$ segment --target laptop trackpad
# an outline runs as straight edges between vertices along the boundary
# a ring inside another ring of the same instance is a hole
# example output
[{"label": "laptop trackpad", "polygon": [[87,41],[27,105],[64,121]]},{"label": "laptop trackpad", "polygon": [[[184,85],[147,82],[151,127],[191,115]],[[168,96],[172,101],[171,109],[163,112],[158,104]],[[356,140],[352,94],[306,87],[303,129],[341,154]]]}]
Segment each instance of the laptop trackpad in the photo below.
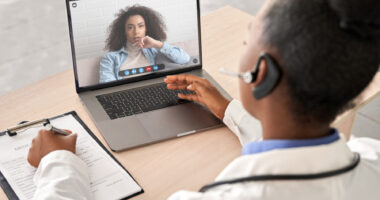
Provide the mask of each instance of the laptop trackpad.
[{"label": "laptop trackpad", "polygon": [[214,116],[207,110],[201,106],[197,104],[193,103],[186,103],[178,106],[173,106],[158,110],[153,111],[146,113],[141,114],[136,116],[147,131],[150,136],[154,139],[163,139],[168,138],[175,137],[179,134],[184,133],[195,130],[199,130],[213,127],[221,124],[222,122]]}]

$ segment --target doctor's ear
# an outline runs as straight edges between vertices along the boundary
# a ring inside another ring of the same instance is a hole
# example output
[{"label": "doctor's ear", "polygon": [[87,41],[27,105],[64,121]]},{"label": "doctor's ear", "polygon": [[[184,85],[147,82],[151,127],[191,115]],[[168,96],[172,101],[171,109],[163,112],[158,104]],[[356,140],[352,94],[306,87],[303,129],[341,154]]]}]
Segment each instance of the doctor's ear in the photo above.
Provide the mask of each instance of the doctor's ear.
[{"label": "doctor's ear", "polygon": [[256,80],[253,83],[254,88],[253,89],[253,95],[256,99],[260,99],[268,95],[275,89],[279,82],[282,74],[281,73],[279,66],[272,56],[266,53],[262,53],[264,54],[261,54],[256,65],[256,69],[255,72],[256,76]]},{"label": "doctor's ear", "polygon": [[254,69],[256,72],[256,80],[252,83],[254,87],[256,87],[260,85],[263,81],[265,78],[267,71],[267,64],[265,60],[262,60],[261,62],[260,60],[256,67],[256,69]]}]

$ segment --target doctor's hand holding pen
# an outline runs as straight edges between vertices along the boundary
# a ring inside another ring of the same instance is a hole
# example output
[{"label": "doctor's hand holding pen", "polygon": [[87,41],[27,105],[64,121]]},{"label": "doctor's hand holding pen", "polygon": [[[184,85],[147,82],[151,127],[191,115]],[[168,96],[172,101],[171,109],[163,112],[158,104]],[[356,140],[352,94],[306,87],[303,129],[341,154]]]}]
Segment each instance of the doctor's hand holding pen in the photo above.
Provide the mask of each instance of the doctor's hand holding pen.
[{"label": "doctor's hand holding pen", "polygon": [[34,167],[38,167],[40,162],[43,157],[51,152],[58,150],[66,150],[71,152],[75,154],[76,153],[75,149],[76,149],[77,134],[75,133],[72,134],[70,130],[63,130],[71,134],[64,136],[53,131],[45,130],[41,129],[38,134],[32,141],[31,147],[30,147],[27,159],[30,165]]},{"label": "doctor's hand holding pen", "polygon": [[167,76],[165,79],[165,83],[167,83],[167,88],[173,90],[182,90],[186,89],[195,93],[196,94],[187,94],[189,95],[182,94],[178,94],[179,98],[191,101],[198,102],[204,105],[219,119],[223,120],[225,111],[230,101],[223,96],[208,80],[203,78],[192,75],[184,74],[180,75]]}]

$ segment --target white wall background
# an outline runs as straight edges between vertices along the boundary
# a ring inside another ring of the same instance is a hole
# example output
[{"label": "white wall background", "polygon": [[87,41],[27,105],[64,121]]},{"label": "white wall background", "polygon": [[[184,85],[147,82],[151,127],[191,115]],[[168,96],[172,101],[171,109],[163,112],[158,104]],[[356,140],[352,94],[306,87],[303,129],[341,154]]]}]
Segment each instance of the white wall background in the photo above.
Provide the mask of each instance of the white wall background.
[{"label": "white wall background", "polygon": [[[132,5],[137,4],[149,7],[157,11],[162,15],[167,27],[167,43],[173,43],[197,39],[198,29],[197,18],[196,1],[192,0],[167,0],[163,1],[159,0],[110,0],[106,1],[102,0],[78,0],[80,1],[71,2],[71,14],[74,39],[77,59],[85,58],[102,55],[104,54],[105,41],[108,35],[108,28],[115,18],[115,14],[121,9]],[[72,3],[76,3],[76,8],[72,7]]]}]

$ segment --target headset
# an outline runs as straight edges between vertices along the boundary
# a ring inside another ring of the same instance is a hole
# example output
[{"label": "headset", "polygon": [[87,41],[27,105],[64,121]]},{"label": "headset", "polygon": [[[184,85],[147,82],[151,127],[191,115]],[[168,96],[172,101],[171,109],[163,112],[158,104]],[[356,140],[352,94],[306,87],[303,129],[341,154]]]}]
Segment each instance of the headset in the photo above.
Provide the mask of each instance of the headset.
[{"label": "headset", "polygon": [[227,70],[223,68],[220,69],[220,72],[227,75],[242,78],[245,83],[249,84],[254,83],[257,79],[258,74],[260,69],[260,66],[261,62],[265,60],[267,65],[267,71],[263,80],[260,84],[255,87],[252,91],[253,96],[257,99],[260,99],[270,94],[278,84],[282,75],[282,73],[278,64],[272,56],[267,53],[261,53],[255,66],[254,70],[250,72],[240,73],[235,73]]},{"label": "headset", "polygon": [[199,191],[200,192],[205,192],[210,189],[217,186],[229,184],[234,184],[243,182],[254,181],[269,181],[278,180],[276,181],[283,180],[310,180],[330,177],[342,174],[350,171],[356,168],[358,165],[360,161],[360,156],[359,154],[355,152],[354,155],[353,162],[346,166],[342,168],[330,171],[323,172],[314,174],[289,174],[267,175],[255,175],[247,177],[233,179],[231,180],[214,182],[214,183],[203,186]]},{"label": "headset", "polygon": [[256,64],[254,71],[250,72],[247,72],[241,75],[244,81],[249,84],[255,82],[260,69],[260,64],[264,59],[267,65],[267,70],[265,76],[263,80],[259,85],[254,88],[252,92],[253,96],[257,99],[260,99],[270,94],[278,84],[281,78],[282,74],[278,64],[275,60],[270,54],[266,53],[261,53]]}]

